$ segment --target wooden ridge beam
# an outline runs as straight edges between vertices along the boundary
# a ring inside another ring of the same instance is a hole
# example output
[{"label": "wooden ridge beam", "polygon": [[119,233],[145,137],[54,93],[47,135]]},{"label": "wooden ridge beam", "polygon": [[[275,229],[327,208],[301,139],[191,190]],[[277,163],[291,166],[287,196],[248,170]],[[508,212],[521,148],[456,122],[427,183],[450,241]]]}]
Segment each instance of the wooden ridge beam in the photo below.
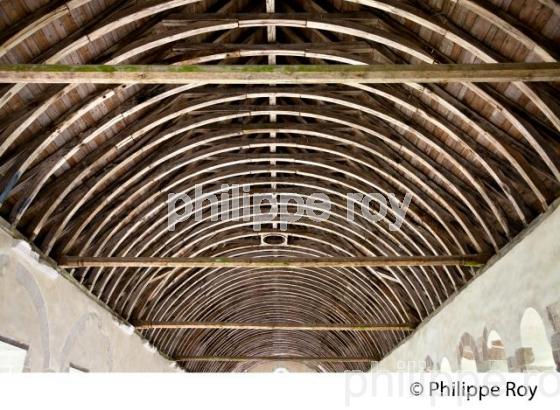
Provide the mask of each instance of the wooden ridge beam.
[{"label": "wooden ridge beam", "polygon": [[59,266],[65,268],[99,267],[104,268],[221,268],[317,268],[350,267],[381,267],[404,266],[481,266],[489,259],[490,255],[484,254],[474,254],[470,255],[406,256],[370,257],[355,257],[301,258],[285,259],[275,258],[257,258],[253,259],[241,258],[191,258],[169,257],[94,257],[62,256],[58,262]]},{"label": "wooden ridge beam", "polygon": [[138,321],[132,324],[139,330],[168,329],[201,329],[242,330],[270,330],[293,331],[348,331],[371,332],[394,331],[413,331],[415,327],[410,324],[302,324],[280,323],[254,323],[210,322],[174,322],[164,321],[160,322]]},{"label": "wooden ridge beam", "polygon": [[289,362],[318,362],[341,363],[369,363],[378,361],[378,358],[364,357],[310,357],[288,356],[207,356],[181,356],[174,359],[177,362],[249,362],[253,361],[266,362],[276,361]]},{"label": "wooden ridge beam", "polygon": [[217,84],[328,84],[401,83],[483,82],[542,81],[560,81],[560,62],[544,63],[461,64],[377,65],[242,65],[187,65],[183,66],[169,65],[62,65],[22,64],[0,65],[0,83],[109,83],[178,84],[198,83]]}]

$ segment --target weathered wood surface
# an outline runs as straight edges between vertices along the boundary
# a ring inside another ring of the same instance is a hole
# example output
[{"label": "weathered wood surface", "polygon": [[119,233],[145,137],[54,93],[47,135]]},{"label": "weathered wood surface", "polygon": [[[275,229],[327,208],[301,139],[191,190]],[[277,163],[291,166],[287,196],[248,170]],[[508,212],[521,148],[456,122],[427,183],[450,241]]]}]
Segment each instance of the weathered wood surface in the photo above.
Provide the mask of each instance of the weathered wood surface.
[{"label": "weathered wood surface", "polygon": [[154,257],[75,257],[71,256],[61,257],[58,262],[61,267],[67,268],[90,267],[145,267],[200,268],[253,268],[257,267],[268,268],[276,268],[295,267],[299,268],[316,267],[324,268],[343,267],[373,267],[408,266],[481,266],[489,259],[489,255],[481,254],[469,255],[429,256],[354,257],[340,258],[335,257],[327,258],[280,259],[274,258],[265,259],[227,258],[176,258]]},{"label": "weathered wood surface", "polygon": [[294,331],[348,331],[371,332],[396,331],[412,331],[414,326],[407,324],[302,324],[280,323],[238,323],[216,322],[160,322],[138,321],[133,324],[137,330],[170,329],[214,329],[237,330],[271,330]]},{"label": "weathered wood surface", "polygon": [[[19,83],[4,87],[0,99],[0,201],[11,226],[27,233],[48,256],[75,255],[135,257],[193,257],[278,260],[381,255],[446,255],[491,252],[501,248],[553,202],[560,191],[560,152],[557,141],[560,119],[556,84],[520,80],[495,83],[460,82],[383,84],[343,83],[337,76],[335,84],[278,84],[268,80],[258,87],[246,84],[217,86],[203,81],[178,86],[139,84],[140,80],[110,86],[75,83],[62,86]],[[0,35],[0,60],[6,64],[151,64],[165,67],[211,63],[216,71],[229,64],[256,66],[282,64],[296,68],[345,64],[356,66],[385,65],[399,69],[434,69],[458,63],[558,62],[559,7],[553,0],[522,0],[500,4],[476,0],[404,2],[397,0],[311,0],[291,2],[211,2],[204,0],[151,0],[138,2],[89,0],[57,1],[15,0],[0,4],[4,27]],[[71,272],[90,292],[127,319],[141,317],[159,324],[178,319],[205,321],[198,313],[233,323],[263,323],[273,318],[279,323],[419,323],[473,278],[475,268],[452,266],[182,268],[178,267],[84,267]],[[278,233],[272,224],[258,234],[245,224],[212,222],[205,207],[203,221],[188,221],[174,232],[167,232],[165,201],[168,192],[188,192],[199,182],[219,193],[221,183],[244,183],[254,193],[326,193],[335,200],[328,221],[318,224],[305,218],[290,226],[282,242],[271,246],[262,239]],[[275,334],[283,344],[314,346],[300,355],[315,357],[329,356],[343,346],[340,357],[382,357],[406,336],[406,331],[368,332],[279,331]],[[227,357],[245,354],[229,348],[219,350],[226,332],[251,352],[269,336],[268,332],[205,331],[205,351],[200,351],[199,331],[145,330],[152,344],[176,358],[194,353]],[[371,225],[366,219],[344,220],[346,192],[414,195],[401,230],[392,233],[384,224]],[[192,361],[183,365],[191,371],[243,371],[255,362]],[[366,370],[366,363],[323,362],[321,371]],[[281,354],[272,345],[257,352],[265,357]]]},{"label": "weathered wood surface", "polygon": [[197,83],[218,84],[365,84],[408,83],[484,82],[541,81],[560,81],[560,63],[547,63],[458,64],[382,65],[353,66],[343,65],[268,65],[264,66],[254,65],[203,66],[195,65],[174,66],[150,65],[53,65],[28,64],[0,65],[0,83],[38,83],[42,84],[57,83],[179,84]]}]

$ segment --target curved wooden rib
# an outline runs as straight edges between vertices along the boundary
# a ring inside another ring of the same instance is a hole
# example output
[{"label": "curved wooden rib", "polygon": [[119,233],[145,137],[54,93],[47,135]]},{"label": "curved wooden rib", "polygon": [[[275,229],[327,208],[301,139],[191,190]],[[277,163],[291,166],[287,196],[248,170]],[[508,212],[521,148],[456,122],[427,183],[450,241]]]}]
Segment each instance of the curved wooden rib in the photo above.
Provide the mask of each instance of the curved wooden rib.
[{"label": "curved wooden rib", "polygon": [[[406,129],[410,127],[395,119],[385,114],[367,107],[343,100],[332,97],[325,97],[321,95],[303,94],[299,93],[277,92],[276,96],[293,96],[299,98],[308,98],[320,100],[332,103],[339,104],[374,115],[393,122],[397,125],[399,125]],[[234,96],[194,105],[184,109],[176,109],[176,106],[173,111],[168,117],[176,117],[189,111],[193,111],[209,105],[220,103],[226,101],[231,101],[239,99],[251,98],[251,94],[244,94],[240,96]],[[137,132],[126,139],[132,143],[141,133]],[[71,185],[67,185],[72,181],[67,181],[62,184],[65,188],[67,192],[71,189]],[[400,144],[396,144],[395,149],[408,151],[408,149]],[[437,170],[426,163],[432,170],[446,181],[446,177],[440,174]],[[423,157],[416,154],[411,151],[412,156],[423,162]],[[42,219],[46,220],[53,211],[47,211]],[[373,133],[364,129],[362,131],[367,132],[375,137],[379,138],[378,133]],[[55,209],[60,200],[58,200],[52,203],[51,209]],[[394,145],[395,143],[389,138],[382,138],[388,143]],[[164,117],[157,121],[161,123],[168,120],[169,118]],[[149,129],[153,129],[158,122],[149,124]],[[465,195],[455,190],[456,194],[460,197]],[[182,132],[196,128],[194,127],[190,128],[186,127]],[[261,93],[255,93],[254,96],[265,96]],[[433,145],[434,149],[441,150],[441,147]],[[81,194],[79,194],[83,201],[87,198]],[[118,144],[121,148],[126,141],[124,141]],[[135,158],[131,156],[126,161],[131,161]],[[416,135],[423,138],[422,134],[415,132]],[[127,164],[123,162],[120,166],[124,166]],[[37,229],[41,229],[41,224],[39,224]],[[172,134],[164,139],[171,138]],[[64,228],[62,226],[59,231]]]},{"label": "curved wooden rib", "polygon": [[[408,7],[392,0],[345,0],[348,1],[358,3],[371,7],[377,8],[410,20],[439,34],[447,39],[469,51],[475,56],[486,62],[504,62],[485,52],[485,47],[477,41],[450,26],[444,27],[437,23],[429,17],[424,15],[411,7]],[[467,6],[473,12],[488,20],[501,29],[506,33],[520,41],[530,50],[536,53],[545,61],[556,61],[551,55],[522,32],[493,13],[471,0],[458,0],[459,5]],[[514,82],[515,86],[528,96],[555,126],[560,132],[560,117],[548,105],[529,85],[519,82]]]},{"label": "curved wooden rib", "polygon": [[[554,99],[547,101],[540,85],[514,84],[505,92],[469,83],[457,88],[427,85],[381,86],[212,88],[201,84],[178,87],[128,85],[99,89],[74,85],[51,89],[36,101],[29,99],[33,92],[21,84],[6,89],[0,100],[6,122],[0,137],[2,208],[14,225],[24,230],[53,255],[61,251],[83,255],[133,257],[221,257],[232,258],[348,257],[461,254],[500,247],[553,200],[560,180],[560,163],[555,138],[560,122]],[[482,62],[505,62],[505,57],[445,16],[430,13],[429,4],[410,4],[392,0],[346,0],[371,10],[361,14],[377,18],[375,25],[355,23],[364,19],[316,13],[323,3],[305,2],[301,8],[312,13],[287,15],[233,15],[243,11],[231,3],[219,10],[229,17],[211,15],[188,25],[166,11],[201,2],[194,0],[141,2],[130,7],[120,1],[49,49],[35,52],[34,62],[150,63],[201,64],[241,58],[255,62],[280,60],[298,64],[300,58],[349,64],[402,63],[451,63],[450,54],[433,44],[455,45]],[[109,268],[76,269],[72,273],[94,294],[126,318],[159,321],[313,322],[352,323],[357,316],[371,323],[421,321],[470,279],[474,271],[456,267],[394,267],[386,269],[358,268],[223,269]],[[351,335],[346,332],[274,332],[243,330],[198,331],[151,329],[142,332],[164,352],[176,356],[208,355],[223,356],[273,356],[281,350],[286,356],[383,357],[406,335],[401,331]],[[173,233],[166,229],[167,193],[192,193],[196,184],[205,184],[205,193],[219,195],[227,183],[250,187],[252,195],[298,193],[308,198],[315,192],[327,193],[332,202],[328,222],[320,224],[308,217],[287,225],[284,244],[268,245],[262,238],[279,232],[272,223],[255,233],[251,221],[214,221],[206,204],[200,221],[184,221]],[[348,221],[346,192],[412,193],[413,201],[400,231],[391,231],[386,222],[373,224],[360,214]],[[495,25],[513,42],[531,50],[533,58],[554,62],[557,57],[554,47],[501,10],[475,0],[458,0],[455,5]],[[90,0],[76,0],[26,18],[33,23],[10,37],[0,48],[0,58],[17,56],[17,49]],[[297,41],[344,39],[362,39],[372,51],[368,57],[341,49],[309,48]],[[189,370],[210,371],[251,369],[251,363],[184,363]],[[130,44],[121,41],[111,46],[111,36],[149,20]],[[333,370],[366,369],[366,364],[310,363],[309,368]],[[293,44],[257,46],[264,28]],[[159,53],[184,38],[192,42],[189,55]],[[75,106],[60,113],[58,101],[80,93]],[[81,54],[92,41],[106,42],[109,48]],[[486,108],[501,112],[505,125],[486,118]],[[549,0],[538,0],[557,13],[559,8]],[[537,107],[519,106],[527,96]],[[236,45],[216,53],[226,40]],[[12,119],[8,117],[13,104],[17,107]],[[77,134],[81,122],[89,127]],[[23,141],[32,128],[34,138]]]},{"label": "curved wooden rib", "polygon": [[[55,202],[51,201],[50,210],[45,212],[41,220],[45,221],[49,216],[58,206],[63,197],[59,197]],[[183,129],[175,130],[164,139],[167,139],[176,134],[190,130],[197,127],[194,125],[191,126],[183,127]],[[391,144],[395,144],[390,138],[383,137],[382,134],[376,133],[372,133],[370,130],[369,133],[378,138],[381,138],[385,141]],[[80,202],[83,203],[87,198],[91,194],[83,193],[84,192],[72,194],[80,198]],[[70,181],[66,181],[60,185],[65,187],[65,191],[69,192],[73,188],[67,184],[72,182]],[[65,220],[69,220],[72,212],[65,212]],[[62,223],[57,231],[60,232],[63,230],[65,223]],[[171,115],[181,115],[181,110],[177,110]],[[408,150],[400,145],[399,145],[397,150]],[[249,95],[244,94],[236,98],[245,98]],[[134,156],[129,156],[128,159],[130,161],[134,160]],[[40,229],[42,224],[40,223],[36,225]],[[464,227],[467,232],[470,230],[463,224]],[[137,174],[135,178],[138,178],[142,173]],[[450,204],[446,202],[445,207],[450,206]],[[414,178],[414,173],[412,173],[410,177]],[[127,165],[123,161],[122,166]],[[331,102],[336,102],[333,98]],[[422,156],[417,159],[421,160]],[[188,109],[192,108],[192,105],[190,108],[186,108]],[[134,139],[134,136],[130,137]],[[111,171],[115,171],[115,168]],[[437,170],[433,171],[437,173]],[[476,244],[476,241],[472,242]],[[52,233],[55,234],[54,230]],[[441,177],[445,179],[442,175]],[[122,185],[121,189],[124,187]]]},{"label": "curved wooden rib", "polygon": [[[257,20],[246,18],[245,20],[222,23],[206,22],[190,25],[188,30],[182,30],[173,35],[166,34],[158,35],[153,38],[144,39],[132,44],[125,49],[120,51],[118,56],[105,63],[112,65],[123,63],[137,55],[166,44],[175,41],[202,34],[206,34],[217,31],[229,30],[240,27],[259,27],[271,25],[298,26],[327,30],[359,37],[391,46],[415,56],[425,62],[431,63],[435,62],[427,53],[407,45],[407,41],[401,39],[402,43],[400,43],[398,37],[388,33],[372,29],[366,26],[346,25],[305,20]],[[32,115],[27,117],[25,121],[21,122],[15,130],[3,133],[4,141],[0,146],[0,157],[27,127],[29,127],[48,107],[68,93],[77,88],[77,85],[69,85],[41,105]],[[0,180],[0,204],[4,201],[18,180],[18,173],[8,172],[6,177]],[[34,157],[25,155],[22,159],[22,169],[26,169]],[[61,59],[60,55],[64,55],[64,50],[47,61],[48,64]],[[96,101],[91,104],[96,105]]]},{"label": "curved wooden rib", "polygon": [[[14,178],[5,179],[4,186],[4,196],[7,196],[7,191],[11,188],[14,183]],[[33,160],[34,156],[27,156],[27,160],[19,170],[12,175],[21,175],[22,167],[24,171],[26,167],[25,163],[29,163]],[[84,112],[88,110],[92,106],[96,105],[103,99],[107,97],[107,94],[102,95],[97,101],[93,102],[90,107],[86,107]],[[22,129],[29,124],[26,122],[20,126],[20,129]],[[507,226],[502,222],[502,228],[507,231]],[[61,96],[58,94],[53,97],[53,101]],[[47,144],[51,139],[47,139],[43,145]],[[10,141],[11,139],[9,136],[6,141]],[[79,118],[80,114],[76,114],[78,115],[74,116]],[[31,121],[32,117],[28,120]],[[8,175],[12,174],[12,173],[8,173]],[[518,208],[518,213],[520,213],[519,210]],[[251,24],[253,24],[250,19]],[[496,209],[493,210],[496,212]],[[55,136],[59,134],[57,133]],[[184,35],[184,33],[181,34]]]}]

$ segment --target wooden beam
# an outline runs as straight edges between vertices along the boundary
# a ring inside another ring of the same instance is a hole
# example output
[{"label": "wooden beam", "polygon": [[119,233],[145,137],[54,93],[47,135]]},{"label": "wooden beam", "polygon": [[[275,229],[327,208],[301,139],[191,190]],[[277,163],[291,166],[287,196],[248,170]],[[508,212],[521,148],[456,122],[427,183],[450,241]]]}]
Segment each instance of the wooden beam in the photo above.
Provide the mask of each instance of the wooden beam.
[{"label": "wooden beam", "polygon": [[112,268],[221,268],[310,268],[349,267],[381,267],[404,266],[481,266],[489,259],[490,255],[484,254],[475,254],[471,255],[413,256],[365,257],[353,257],[339,258],[335,257],[321,258],[295,258],[291,259],[271,258],[257,258],[253,259],[241,258],[196,258],[152,257],[89,257],[67,256],[61,257],[58,262],[60,267],[67,268],[93,267]]},{"label": "wooden beam", "polygon": [[251,21],[266,20],[276,21],[289,20],[303,21],[308,20],[317,20],[322,21],[326,20],[359,21],[365,21],[371,23],[378,19],[375,14],[369,11],[350,11],[337,13],[335,12],[326,12],[322,13],[314,12],[302,12],[280,13],[266,11],[266,13],[256,13],[244,12],[227,14],[223,13],[175,14],[173,14],[161,20],[160,25],[169,28],[185,27],[193,24],[193,22],[209,21],[216,22],[228,22],[240,20],[247,20]]},{"label": "wooden beam", "polygon": [[0,65],[0,83],[107,83],[178,84],[196,83],[219,84],[318,84],[333,83],[344,84],[385,83],[490,82],[535,81],[560,81],[560,63],[547,63],[462,64],[436,65],[427,64],[413,65],[364,65],[360,66],[342,65],[216,65],[173,66],[151,65],[42,65],[24,64]]},{"label": "wooden beam", "polygon": [[345,358],[341,357],[326,357],[322,358],[318,357],[279,356],[257,356],[253,357],[249,356],[182,356],[174,359],[176,362],[249,362],[253,361],[268,362],[274,361],[291,362],[318,362],[341,363],[369,363],[379,361],[375,358],[363,357],[349,357]]},{"label": "wooden beam", "polygon": [[133,324],[139,330],[166,329],[212,329],[235,330],[271,330],[294,331],[348,331],[371,332],[394,331],[413,331],[415,327],[410,324],[313,324],[269,323],[237,323],[215,322],[161,322],[139,321]]},{"label": "wooden beam", "polygon": [[273,49],[277,50],[296,51],[300,50],[309,51],[343,51],[349,54],[355,54],[372,53],[374,48],[365,41],[324,42],[287,44],[281,43],[248,44],[226,43],[194,43],[185,41],[185,42],[174,43],[170,49],[174,52],[186,53],[190,52],[203,53],[215,52],[214,53],[235,51],[240,49],[247,50],[259,50],[264,51]]}]

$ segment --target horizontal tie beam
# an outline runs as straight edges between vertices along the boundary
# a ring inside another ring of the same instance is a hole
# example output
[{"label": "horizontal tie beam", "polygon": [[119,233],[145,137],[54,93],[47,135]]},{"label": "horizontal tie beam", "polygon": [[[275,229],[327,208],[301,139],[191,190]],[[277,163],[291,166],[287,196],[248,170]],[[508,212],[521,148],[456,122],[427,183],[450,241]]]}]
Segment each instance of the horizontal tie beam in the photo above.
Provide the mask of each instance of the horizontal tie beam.
[{"label": "horizontal tie beam", "polygon": [[341,363],[369,363],[379,361],[375,358],[363,357],[350,357],[346,358],[340,357],[323,357],[325,358],[313,357],[285,356],[258,356],[254,357],[248,356],[184,356],[173,359],[178,362],[256,362],[275,362],[279,361],[286,362],[318,362]]},{"label": "horizontal tie beam", "polygon": [[252,259],[242,258],[196,258],[162,257],[83,257],[71,256],[61,257],[58,262],[59,266],[65,268],[89,268],[93,267],[106,268],[329,268],[415,266],[481,266],[489,259],[489,255],[483,254],[474,254],[471,255],[409,256],[368,257],[351,257],[339,258],[335,257],[321,258],[256,258]]},{"label": "horizontal tie beam", "polygon": [[138,321],[133,325],[139,330],[162,329],[213,329],[236,330],[271,330],[294,331],[350,331],[371,332],[394,331],[411,331],[415,328],[409,324],[300,324],[278,323],[274,324],[260,323],[236,323],[214,322],[160,322]]},{"label": "horizontal tie beam", "polygon": [[322,84],[409,83],[486,82],[539,81],[560,81],[560,62],[545,63],[454,64],[384,65],[217,65],[53,65],[27,64],[0,65],[0,83],[100,83],[183,84],[195,83],[218,84]]}]

